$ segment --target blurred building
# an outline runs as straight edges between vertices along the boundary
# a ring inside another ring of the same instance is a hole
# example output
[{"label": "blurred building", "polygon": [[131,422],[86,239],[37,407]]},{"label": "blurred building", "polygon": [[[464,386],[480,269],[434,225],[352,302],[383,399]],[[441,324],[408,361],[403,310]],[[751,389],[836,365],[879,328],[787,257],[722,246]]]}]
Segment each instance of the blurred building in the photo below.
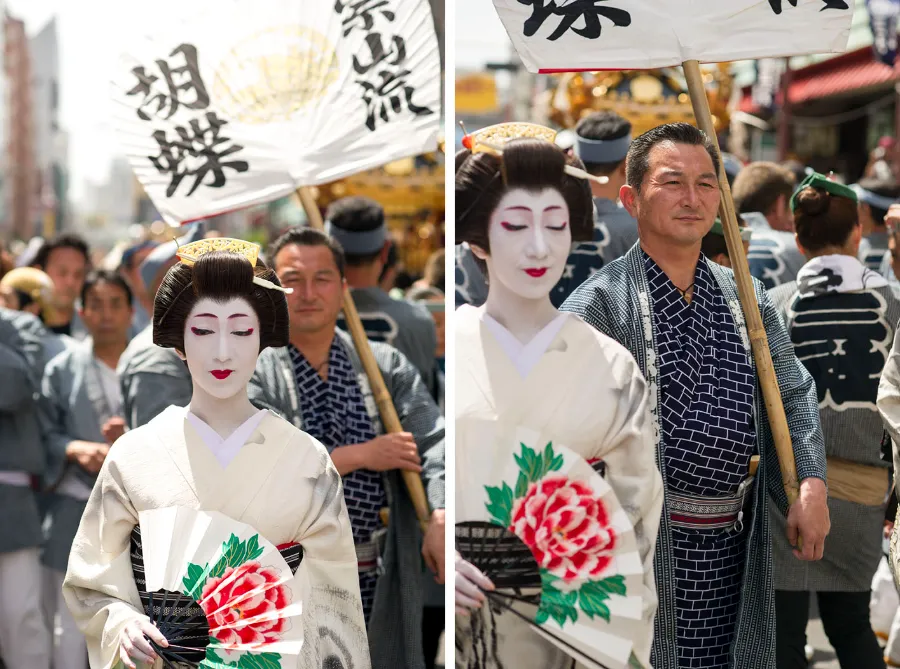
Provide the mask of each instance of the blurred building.
[{"label": "blurred building", "polygon": [[868,2],[859,1],[855,6],[847,52],[736,63],[734,69],[740,94],[735,102],[734,122],[743,125],[743,147],[734,147],[743,157],[756,160],[794,157],[822,172],[834,171],[852,182],[862,174],[870,152],[883,135],[896,136],[900,125],[900,94],[896,91],[900,81],[900,63],[884,63],[875,48]]},{"label": "blurred building", "polygon": [[66,226],[68,182],[67,153],[67,139],[61,129],[59,121],[60,99],[59,50],[57,24],[54,16],[29,42],[31,65],[32,106],[34,135],[35,167],[36,226],[44,228],[45,236]]},{"label": "blurred building", "polygon": [[4,193],[4,209],[11,223],[12,236],[27,241],[37,233],[35,226],[36,200],[36,158],[35,153],[33,107],[31,80],[32,75],[31,56],[24,22],[4,13],[4,67],[7,83],[8,112],[4,126],[6,141]]}]

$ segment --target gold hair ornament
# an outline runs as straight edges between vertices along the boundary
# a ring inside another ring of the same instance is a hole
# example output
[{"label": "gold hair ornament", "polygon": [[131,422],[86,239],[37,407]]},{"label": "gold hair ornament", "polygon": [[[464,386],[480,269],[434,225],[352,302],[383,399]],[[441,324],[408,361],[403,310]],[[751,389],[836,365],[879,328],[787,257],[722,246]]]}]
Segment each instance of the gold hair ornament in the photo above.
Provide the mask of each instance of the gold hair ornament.
[{"label": "gold hair ornament", "polygon": [[[554,144],[557,132],[550,128],[538,124],[519,122],[510,122],[495,125],[484,128],[464,137],[462,142],[463,146],[474,153],[481,152],[488,152],[498,156],[502,156],[504,144],[514,139],[527,138],[539,139]],[[605,185],[609,182],[608,177],[592,175],[585,171],[567,164],[564,169],[565,173],[571,176]]]},{"label": "gold hair ornament", "polygon": [[[176,255],[183,264],[190,266],[199,260],[202,256],[215,251],[224,251],[238,254],[243,256],[255,267],[259,256],[260,246],[243,240],[231,238],[210,238],[196,241],[178,248]],[[264,279],[254,275],[253,283],[268,289],[275,290],[288,294],[294,293],[292,288],[284,288]]]}]

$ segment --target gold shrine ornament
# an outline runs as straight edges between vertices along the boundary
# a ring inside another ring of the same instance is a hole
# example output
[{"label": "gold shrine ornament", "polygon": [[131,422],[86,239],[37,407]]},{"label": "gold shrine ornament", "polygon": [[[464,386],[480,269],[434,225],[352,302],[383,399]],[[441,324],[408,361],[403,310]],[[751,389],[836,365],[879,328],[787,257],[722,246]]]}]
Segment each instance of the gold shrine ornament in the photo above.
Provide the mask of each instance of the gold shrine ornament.
[{"label": "gold shrine ornament", "polygon": [[[255,269],[259,256],[260,248],[257,244],[234,238],[211,238],[196,241],[178,248],[176,254],[183,265],[191,266],[203,256],[211,252],[220,251],[233,253],[244,256]],[[268,289],[277,290],[289,294],[293,293],[293,289],[279,286],[258,276],[254,276],[253,283]]]}]

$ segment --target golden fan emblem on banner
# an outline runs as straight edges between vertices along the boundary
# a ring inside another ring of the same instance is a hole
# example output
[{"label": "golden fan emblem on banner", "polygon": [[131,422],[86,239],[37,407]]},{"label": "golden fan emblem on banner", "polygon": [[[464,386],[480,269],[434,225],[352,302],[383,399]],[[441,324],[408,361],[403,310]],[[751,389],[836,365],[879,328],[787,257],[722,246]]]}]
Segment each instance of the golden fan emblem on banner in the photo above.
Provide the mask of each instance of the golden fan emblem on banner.
[{"label": "golden fan emblem on banner", "polygon": [[299,26],[283,26],[263,30],[238,43],[217,66],[212,89],[217,105],[230,117],[246,124],[265,124],[280,121],[289,121],[294,114],[325,96],[330,88],[340,77],[340,67],[335,47],[324,35],[310,28]]}]

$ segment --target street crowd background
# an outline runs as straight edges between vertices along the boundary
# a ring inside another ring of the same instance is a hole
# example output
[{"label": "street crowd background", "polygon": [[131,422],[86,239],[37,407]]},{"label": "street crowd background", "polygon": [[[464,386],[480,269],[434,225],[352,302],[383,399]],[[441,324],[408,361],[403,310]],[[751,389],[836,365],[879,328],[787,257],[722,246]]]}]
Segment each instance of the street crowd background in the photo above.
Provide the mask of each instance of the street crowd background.
[{"label": "street crowd background", "polygon": [[[790,199],[810,173],[818,172],[853,188],[859,200],[856,215],[863,235],[858,247],[841,249],[887,282],[895,299],[870,314],[887,328],[872,336],[871,350],[844,351],[872,372],[866,405],[875,412],[875,389],[896,329],[896,299],[900,299],[900,89],[900,72],[895,65],[898,3],[856,2],[848,51],[844,54],[759,60],[705,66],[703,77],[753,276],[763,282],[779,304],[792,292],[807,289],[797,275],[814,256],[799,247]],[[577,152],[577,138],[605,141],[637,136],[666,122],[695,122],[685,80],[679,68],[538,75],[527,72],[494,12],[474,0],[460,0],[457,13],[468,27],[458,38],[456,73],[457,150],[461,149],[464,135],[498,123],[526,121],[554,128],[558,146]],[[787,637],[800,649],[797,664],[824,669],[900,665],[900,621],[896,591],[885,557],[897,507],[893,495],[870,511],[874,519],[855,538],[834,530],[827,540],[835,564],[825,566],[826,582],[812,580],[776,549],[776,606],[779,617],[779,644]],[[618,190],[626,181],[623,161],[586,166],[591,173],[610,177],[607,186],[591,184],[595,205],[594,240],[574,245],[563,277],[550,296],[556,307],[598,269],[624,255],[638,239],[636,223],[618,201]],[[459,245],[455,257],[455,305],[484,303],[488,287],[468,247]],[[891,443],[878,426],[849,458],[891,469]],[[835,374],[832,386],[818,388],[823,418],[856,391]],[[714,262],[731,265],[720,226],[705,238],[702,251]],[[836,307],[831,316],[839,332],[820,332],[823,341],[849,334],[856,326]],[[827,327],[808,315],[807,329]],[[799,326],[791,332],[794,343],[806,336]],[[829,457],[845,446],[827,445]],[[811,360],[797,347],[797,356],[809,365]],[[856,570],[854,579],[839,576]]]},{"label": "street crowd background", "polygon": [[[169,404],[185,405],[190,399],[190,376],[172,352],[152,345],[151,325],[155,293],[166,271],[177,262],[176,246],[203,238],[234,237],[261,245],[261,259],[274,267],[271,245],[280,238],[291,249],[321,244],[321,238],[296,236],[310,224],[296,195],[182,226],[166,224],[135,176],[127,157],[98,142],[98,125],[107,125],[102,107],[88,122],[65,123],[83,117],[92,86],[107,84],[102,73],[81,68],[92,48],[83,44],[84,11],[50,2],[0,0],[0,144],[3,152],[0,161],[0,369],[9,370],[24,353],[35,368],[36,388],[9,383],[0,390],[0,439],[18,456],[0,457],[0,667],[7,669],[87,669],[85,640],[69,615],[60,591],[71,542],[91,486],[72,474],[73,469],[96,475],[116,439],[127,430],[147,423]],[[343,230],[345,237],[383,235],[384,244],[361,255],[345,248],[343,270],[369,340],[387,344],[390,369],[381,368],[404,430],[367,441],[370,458],[361,467],[383,473],[404,467],[420,471],[419,451],[443,448],[444,366],[444,158],[442,146],[435,152],[403,159],[309,190],[321,214]],[[391,632],[373,641],[373,666],[419,669],[443,666],[444,574],[422,554],[443,555],[443,510],[430,498],[434,514],[425,537],[415,527],[393,540],[393,557],[373,553],[368,575],[387,573],[392,586],[365,600],[367,616],[373,608]],[[328,303],[323,318],[333,320],[329,343],[341,327],[340,298],[327,300],[298,289],[301,299]],[[301,381],[302,350],[274,373]],[[328,396],[314,410],[342,415],[350,410]],[[327,383],[344,385],[351,398],[358,378],[334,373]],[[443,2],[431,2],[437,33],[443,39]],[[32,501],[22,504],[24,490],[34,498],[39,516],[32,524]],[[377,551],[384,551],[384,537],[370,541]],[[42,10],[59,6],[60,20]],[[373,400],[361,387],[366,410]],[[411,620],[422,629],[410,634]]]}]

